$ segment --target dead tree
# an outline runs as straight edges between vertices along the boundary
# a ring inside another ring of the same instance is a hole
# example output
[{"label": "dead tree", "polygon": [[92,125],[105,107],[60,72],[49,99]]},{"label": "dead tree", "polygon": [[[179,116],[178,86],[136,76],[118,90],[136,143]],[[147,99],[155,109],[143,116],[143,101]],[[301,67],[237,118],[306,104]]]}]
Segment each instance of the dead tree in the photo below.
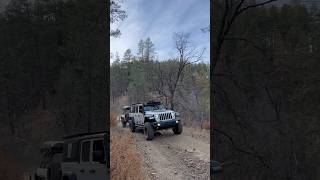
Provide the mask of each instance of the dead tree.
[{"label": "dead tree", "polygon": [[213,25],[214,33],[218,34],[217,35],[214,39],[215,39],[213,55],[212,70],[214,70],[217,63],[220,60],[222,48],[225,40],[229,33],[233,24],[234,24],[237,18],[242,14],[246,12],[251,9],[258,7],[277,1],[278,0],[266,0],[260,3],[249,3],[253,1],[247,0],[214,0],[213,4],[214,12],[218,12],[219,13],[215,15],[217,19],[213,18]]},{"label": "dead tree", "polygon": [[202,58],[203,54],[205,50],[204,48],[199,50],[199,49],[194,46],[189,39],[190,35],[185,33],[180,32],[174,34],[173,38],[175,45],[175,49],[177,50],[178,54],[178,58],[176,59],[177,63],[177,67],[173,69],[170,68],[167,73],[166,71],[167,76],[163,76],[164,70],[164,69],[159,68],[159,75],[160,73],[162,78],[160,82],[168,89],[165,91],[161,91],[161,94],[168,99],[171,110],[175,108],[175,103],[174,101],[177,90],[179,86],[183,86],[178,82],[183,82],[183,74],[185,67],[193,63],[199,62]]}]

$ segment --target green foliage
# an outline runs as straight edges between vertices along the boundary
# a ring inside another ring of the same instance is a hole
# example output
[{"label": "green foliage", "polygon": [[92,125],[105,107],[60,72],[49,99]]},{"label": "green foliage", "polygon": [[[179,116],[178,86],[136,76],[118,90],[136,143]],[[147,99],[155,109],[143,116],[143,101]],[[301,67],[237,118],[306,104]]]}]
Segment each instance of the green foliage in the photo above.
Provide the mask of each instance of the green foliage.
[{"label": "green foliage", "polygon": [[151,61],[155,60],[155,56],[156,54],[155,50],[154,45],[150,38],[148,37],[145,41],[141,39],[138,44],[138,59],[142,61]]},{"label": "green foliage", "polygon": [[[124,20],[127,16],[126,12],[121,8],[121,2],[118,0],[110,0],[110,23],[114,23],[119,22]],[[110,29],[110,36],[115,37],[119,37],[121,34],[120,30],[118,29]]]}]

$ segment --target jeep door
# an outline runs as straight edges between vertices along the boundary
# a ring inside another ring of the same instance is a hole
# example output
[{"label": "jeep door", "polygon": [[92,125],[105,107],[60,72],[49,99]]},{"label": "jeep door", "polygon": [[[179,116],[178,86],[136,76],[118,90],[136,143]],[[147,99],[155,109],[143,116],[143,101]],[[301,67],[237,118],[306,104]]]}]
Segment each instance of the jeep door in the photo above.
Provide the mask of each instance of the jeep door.
[{"label": "jeep door", "polygon": [[91,142],[91,140],[85,140],[81,142],[80,156],[79,171],[77,174],[77,180],[86,180],[90,179],[91,175],[89,172],[91,167],[90,160]]},{"label": "jeep door", "polygon": [[107,176],[107,170],[105,154],[104,142],[103,139],[94,139],[92,142],[93,147],[91,155],[92,155],[92,165],[95,171],[95,178],[93,179],[102,180],[106,180]]},{"label": "jeep door", "polygon": [[142,105],[139,105],[138,104],[137,109],[136,119],[135,119],[137,124],[141,126],[143,126],[144,121],[143,106]]},{"label": "jeep door", "polygon": [[92,180],[90,179],[99,180],[106,180],[107,176],[107,169],[106,165],[104,161],[104,155],[103,140],[102,138],[99,138],[95,139],[85,140],[81,142],[81,148],[80,167],[80,171],[79,176],[77,173],[77,180]]},{"label": "jeep door", "polygon": [[66,142],[63,149],[63,159],[61,164],[62,174],[64,176],[76,175],[78,178],[78,180],[81,179],[82,173],[80,172],[82,169],[82,167],[80,167],[79,159],[80,153],[79,155],[80,151],[81,142],[78,143],[77,141],[68,141],[70,142]]},{"label": "jeep door", "polygon": [[[135,119],[135,113],[136,115],[135,111],[135,107],[137,107],[133,105],[133,107],[132,105],[130,111],[129,115],[129,119]],[[129,120],[129,122],[130,122],[130,121]]]},{"label": "jeep door", "polygon": [[[132,116],[133,118],[133,107],[131,106],[129,111],[128,114],[128,119],[130,120],[131,118]],[[130,121],[129,121],[129,122],[130,122]]]}]

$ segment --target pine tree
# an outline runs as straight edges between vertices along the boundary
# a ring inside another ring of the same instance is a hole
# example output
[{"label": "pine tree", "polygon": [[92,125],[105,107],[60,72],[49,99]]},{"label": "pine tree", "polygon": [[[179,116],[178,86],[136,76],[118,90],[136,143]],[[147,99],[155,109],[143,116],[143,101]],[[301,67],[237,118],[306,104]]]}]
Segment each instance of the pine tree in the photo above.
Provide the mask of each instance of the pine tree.
[{"label": "pine tree", "polygon": [[144,45],[145,49],[144,58],[145,61],[153,61],[155,57],[155,50],[154,45],[150,38],[149,37],[145,40]]},{"label": "pine tree", "polygon": [[123,57],[123,59],[122,59],[124,63],[131,62],[133,58],[133,56],[130,49],[127,49],[124,54]]},{"label": "pine tree", "polygon": [[144,59],[145,44],[143,40],[144,39],[141,39],[138,44],[138,60],[143,61]]}]

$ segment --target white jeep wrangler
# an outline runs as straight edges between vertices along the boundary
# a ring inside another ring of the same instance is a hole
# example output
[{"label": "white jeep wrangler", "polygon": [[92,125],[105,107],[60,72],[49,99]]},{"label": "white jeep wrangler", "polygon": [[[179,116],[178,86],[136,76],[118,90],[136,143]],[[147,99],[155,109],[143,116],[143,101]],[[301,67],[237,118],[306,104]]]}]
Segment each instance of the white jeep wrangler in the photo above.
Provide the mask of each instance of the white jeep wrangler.
[{"label": "white jeep wrangler", "polygon": [[154,138],[154,134],[156,130],[159,130],[172,128],[173,132],[176,134],[181,134],[183,130],[181,121],[179,113],[171,110],[167,110],[164,105],[160,102],[149,102],[144,104],[140,103],[135,104],[131,105],[131,109],[129,115],[129,123],[131,131],[134,132],[138,128],[143,129],[144,131],[145,136],[146,140],[151,140]]},{"label": "white jeep wrangler", "polygon": [[61,172],[62,180],[104,180],[109,179],[109,151],[107,132],[96,132],[94,133],[87,133],[79,134],[68,136],[64,138],[63,159],[61,163]]}]

